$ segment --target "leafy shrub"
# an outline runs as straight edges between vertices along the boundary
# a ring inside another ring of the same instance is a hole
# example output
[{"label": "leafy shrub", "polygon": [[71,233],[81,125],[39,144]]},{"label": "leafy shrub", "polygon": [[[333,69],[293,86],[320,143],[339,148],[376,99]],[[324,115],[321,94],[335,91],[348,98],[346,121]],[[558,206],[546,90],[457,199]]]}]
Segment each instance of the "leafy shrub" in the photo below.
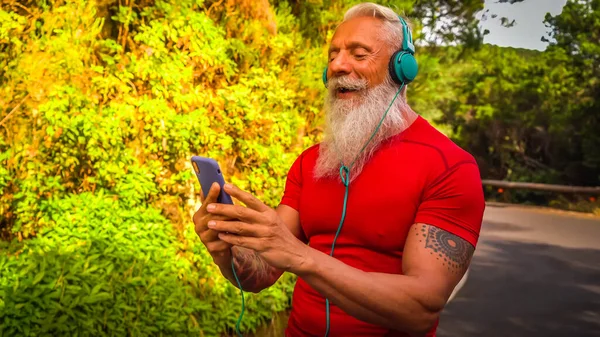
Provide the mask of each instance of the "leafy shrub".
[{"label": "leafy shrub", "polygon": [[[0,183],[4,193],[0,199],[4,236],[28,238],[45,226],[38,200],[105,188],[132,205],[147,203],[162,209],[189,223],[184,206],[195,198],[195,182],[188,163],[191,155],[202,155],[215,158],[220,162],[229,180],[256,194],[272,207],[278,203],[289,166],[301,150],[318,139],[318,133],[306,127],[314,127],[319,109],[308,106],[323,92],[319,73],[312,71],[318,53],[316,48],[299,55],[291,53],[300,42],[300,35],[290,28],[281,27],[288,33],[272,34],[256,19],[237,19],[246,26],[239,37],[227,37],[228,21],[220,26],[202,10],[202,1],[180,1],[176,6],[162,0],[150,5],[103,7],[92,1],[76,0],[59,5],[30,8],[27,17],[4,11],[1,33],[16,37],[2,43],[4,52],[0,61],[5,72],[1,91],[10,107],[23,106],[6,121],[6,131],[0,144],[0,157],[3,161]],[[272,19],[294,26],[294,20],[285,6]],[[280,65],[281,58],[290,58],[287,68]],[[107,28],[118,35],[105,37]],[[113,19],[108,23],[103,21],[106,16]],[[103,19],[99,12],[108,11]]]},{"label": "leafy shrub", "polygon": [[[296,33],[291,28],[284,34],[274,34],[252,15],[242,20],[248,27],[237,37],[228,36],[228,23],[212,19],[201,1],[182,1],[175,4],[165,1],[120,5],[115,1],[100,2],[75,0],[51,3],[41,1],[24,10],[23,5],[9,4],[0,11],[0,101],[3,111],[13,111],[1,117],[0,140],[0,228],[2,232],[1,299],[0,331],[4,334],[43,335],[77,334],[82,335],[218,335],[232,331],[241,308],[239,291],[223,278],[194,232],[190,215],[198,208],[197,183],[188,161],[192,154],[217,158],[230,181],[253,193],[272,206],[278,203],[289,166],[302,149],[316,139],[316,134],[302,135],[303,130],[315,117],[317,110],[301,108],[316,96],[319,74],[295,76],[313,64],[296,65],[304,57],[293,54]],[[248,294],[242,329],[252,331],[278,311],[288,308],[294,278],[286,274],[277,285],[257,295]],[[275,14],[266,3],[271,19],[294,24],[294,18],[285,11]],[[290,67],[278,66],[279,58],[290,55]],[[213,17],[228,13],[212,11]],[[233,11],[237,8],[225,7],[218,10]]]},{"label": "leafy shrub", "polygon": [[[240,309],[239,292],[223,279],[204,249],[192,240],[193,232],[188,231],[184,234],[192,244],[188,246],[178,241],[171,224],[156,209],[140,207],[132,208],[110,195],[84,193],[66,198],[44,202],[56,225],[40,231],[35,238],[18,243],[2,243],[0,258],[0,335],[45,336],[73,335],[94,336],[133,335],[137,336],[192,335],[218,336],[234,326]],[[271,312],[284,310],[287,305],[291,282],[287,277],[273,288],[249,298],[248,308],[242,328],[252,330],[271,316]]]}]

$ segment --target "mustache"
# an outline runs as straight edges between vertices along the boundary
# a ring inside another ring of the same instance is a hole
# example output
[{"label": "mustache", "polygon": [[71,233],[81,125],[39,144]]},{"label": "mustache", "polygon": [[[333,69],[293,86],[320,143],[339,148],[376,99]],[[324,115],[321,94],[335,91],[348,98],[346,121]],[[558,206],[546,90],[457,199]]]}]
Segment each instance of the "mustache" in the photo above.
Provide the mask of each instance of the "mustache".
[{"label": "mustache", "polygon": [[361,90],[367,88],[368,82],[366,79],[353,79],[348,76],[342,76],[340,77],[334,77],[328,80],[328,88],[334,91],[343,88],[353,90]]}]

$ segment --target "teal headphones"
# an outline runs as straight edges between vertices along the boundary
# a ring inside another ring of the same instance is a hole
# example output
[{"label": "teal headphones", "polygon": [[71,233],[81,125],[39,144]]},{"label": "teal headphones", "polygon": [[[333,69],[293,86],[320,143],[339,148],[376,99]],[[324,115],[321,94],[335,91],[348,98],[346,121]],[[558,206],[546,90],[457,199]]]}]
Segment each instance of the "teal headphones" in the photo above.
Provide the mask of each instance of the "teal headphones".
[{"label": "teal headphones", "polygon": [[[414,56],[415,50],[411,32],[406,22],[402,17],[398,16],[399,19],[402,25],[403,39],[402,48],[394,53],[391,58],[388,65],[388,69],[394,82],[400,85],[406,85],[413,81],[417,75],[418,71],[418,65]],[[322,75],[323,84],[327,85],[327,74],[328,68],[326,67]]]}]

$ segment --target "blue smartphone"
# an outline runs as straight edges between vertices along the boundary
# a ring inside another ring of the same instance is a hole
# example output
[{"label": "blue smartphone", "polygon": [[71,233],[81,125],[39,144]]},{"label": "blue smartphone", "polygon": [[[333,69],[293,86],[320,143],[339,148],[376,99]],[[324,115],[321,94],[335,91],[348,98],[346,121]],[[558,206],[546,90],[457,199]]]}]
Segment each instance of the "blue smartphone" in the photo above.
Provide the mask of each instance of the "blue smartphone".
[{"label": "blue smartphone", "polygon": [[191,159],[194,170],[199,181],[204,196],[207,196],[211,186],[215,182],[219,183],[220,187],[220,193],[217,199],[217,203],[232,204],[234,203],[230,195],[225,192],[223,188],[225,181],[221,170],[218,164],[214,159],[200,156],[193,156]]}]

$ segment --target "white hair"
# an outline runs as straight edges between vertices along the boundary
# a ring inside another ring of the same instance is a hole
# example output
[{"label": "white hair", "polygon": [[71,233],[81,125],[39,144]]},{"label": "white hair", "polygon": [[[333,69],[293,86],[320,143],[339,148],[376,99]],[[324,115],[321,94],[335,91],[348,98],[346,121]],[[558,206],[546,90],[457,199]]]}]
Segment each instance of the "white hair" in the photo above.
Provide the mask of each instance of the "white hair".
[{"label": "white hair", "polygon": [[[404,36],[403,35],[402,23],[400,22],[399,15],[390,8],[377,4],[369,2],[358,4],[350,8],[345,14],[343,18],[343,22],[347,21],[353,18],[358,17],[370,16],[378,18],[382,20],[384,28],[383,36],[387,41],[393,52],[400,49],[402,45]],[[408,19],[403,17],[410,30],[412,28]]]}]

